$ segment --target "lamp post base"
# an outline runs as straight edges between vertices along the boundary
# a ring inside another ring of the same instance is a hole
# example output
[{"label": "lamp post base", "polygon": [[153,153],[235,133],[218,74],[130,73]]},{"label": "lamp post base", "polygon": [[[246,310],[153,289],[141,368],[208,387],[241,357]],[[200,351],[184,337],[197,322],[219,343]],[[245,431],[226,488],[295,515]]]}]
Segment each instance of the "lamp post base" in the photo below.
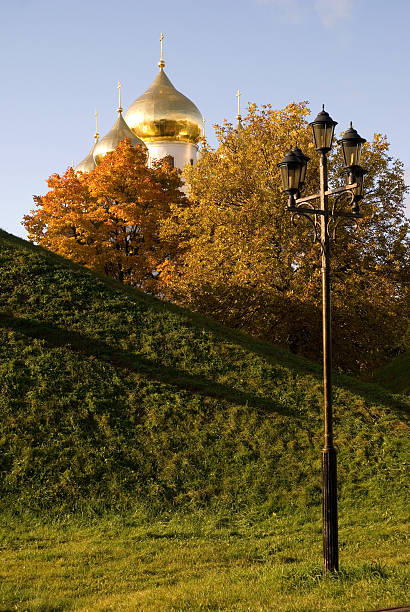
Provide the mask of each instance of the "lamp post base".
[{"label": "lamp post base", "polygon": [[338,529],[337,506],[337,463],[335,448],[331,447],[322,449],[322,500],[323,534],[324,572],[338,572],[339,568],[338,553]]}]

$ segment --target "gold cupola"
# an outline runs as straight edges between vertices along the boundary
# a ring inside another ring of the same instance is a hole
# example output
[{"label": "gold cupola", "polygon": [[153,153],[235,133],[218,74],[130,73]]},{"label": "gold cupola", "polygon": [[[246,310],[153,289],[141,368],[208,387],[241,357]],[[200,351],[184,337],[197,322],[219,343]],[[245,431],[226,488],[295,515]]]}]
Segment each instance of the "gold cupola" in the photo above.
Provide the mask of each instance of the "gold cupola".
[{"label": "gold cupola", "polygon": [[100,162],[103,156],[110,152],[114,151],[117,146],[118,146],[119,142],[126,138],[130,139],[132,146],[142,145],[145,150],[146,148],[144,142],[132,132],[122,116],[121,97],[121,84],[118,82],[119,98],[119,107],[117,111],[119,115],[117,120],[109,132],[94,146],[93,157],[96,164]]},{"label": "gold cupola", "polygon": [[161,58],[158,64],[160,71],[148,89],[132,103],[125,114],[125,119],[133,133],[147,143],[158,141],[188,142],[195,144],[202,138],[202,116],[195,104],[175,88],[164,71],[165,63],[163,59],[163,34],[161,34]]},{"label": "gold cupola", "polygon": [[97,144],[99,138],[98,127],[98,114],[97,109],[95,113],[96,123],[96,132],[94,136],[95,142],[93,146],[88,154],[75,168],[75,172],[82,172],[87,173],[93,170],[96,166],[94,159],[94,151]]}]

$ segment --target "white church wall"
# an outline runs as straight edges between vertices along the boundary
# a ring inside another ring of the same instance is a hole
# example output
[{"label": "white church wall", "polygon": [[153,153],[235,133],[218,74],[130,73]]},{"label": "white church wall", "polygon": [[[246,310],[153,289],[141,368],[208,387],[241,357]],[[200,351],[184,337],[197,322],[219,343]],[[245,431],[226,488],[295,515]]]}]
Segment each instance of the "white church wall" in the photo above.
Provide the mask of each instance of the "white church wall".
[{"label": "white church wall", "polygon": [[174,161],[174,166],[182,170],[186,164],[196,164],[198,150],[196,145],[191,143],[184,142],[154,141],[156,142],[146,143],[149,151],[149,165],[151,165],[153,159],[161,159],[169,155],[173,157]]}]

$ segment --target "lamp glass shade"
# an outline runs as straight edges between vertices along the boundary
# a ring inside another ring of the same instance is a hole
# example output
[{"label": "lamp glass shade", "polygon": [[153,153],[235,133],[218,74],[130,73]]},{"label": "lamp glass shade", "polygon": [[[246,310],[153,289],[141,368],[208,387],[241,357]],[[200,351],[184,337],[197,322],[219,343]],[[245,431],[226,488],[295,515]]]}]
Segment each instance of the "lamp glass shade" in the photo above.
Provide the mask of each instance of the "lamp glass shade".
[{"label": "lamp glass shade", "polygon": [[289,186],[288,174],[288,170],[287,166],[281,166],[280,168],[281,176],[283,191],[286,192]]},{"label": "lamp glass shade", "polygon": [[361,141],[357,143],[350,141],[345,141],[341,140],[345,166],[359,165],[360,161],[362,145]]},{"label": "lamp glass shade", "polygon": [[359,200],[363,197],[364,176],[369,172],[358,165],[350,165],[345,172],[346,173],[347,181],[346,179],[347,184],[351,184],[356,183],[357,187],[353,190],[356,197],[355,200]]},{"label": "lamp glass shade", "polygon": [[291,151],[293,152],[299,159],[302,165],[301,169],[300,184],[300,188],[302,187],[305,181],[306,174],[307,168],[307,163],[310,159],[309,157],[304,154],[300,148],[296,147]]},{"label": "lamp glass shade", "polygon": [[303,185],[305,181],[307,167],[307,163],[306,162],[302,165],[301,169],[300,184],[301,185]]},{"label": "lamp glass shade", "polygon": [[289,151],[282,162],[277,166],[280,168],[282,181],[283,191],[291,195],[297,193],[300,187],[303,163],[298,156],[297,156],[291,151]]},{"label": "lamp glass shade", "polygon": [[356,169],[354,178],[356,183],[357,183],[357,186],[355,190],[355,195],[359,198],[361,199],[363,195],[364,177],[364,176],[368,172],[359,166]]},{"label": "lamp glass shade", "polygon": [[289,185],[288,189],[291,189],[296,191],[300,188],[299,187],[301,180],[302,165],[299,164],[292,167],[288,167],[288,177]]},{"label": "lamp glass shade", "polygon": [[355,195],[360,197],[361,198],[363,194],[363,190],[364,176],[362,173],[361,175],[356,177],[356,180],[357,186],[355,190]]},{"label": "lamp glass shade", "polygon": [[331,149],[335,126],[334,124],[322,123],[313,123],[312,128],[315,146],[317,150],[325,151],[329,151]]},{"label": "lamp glass shade", "polygon": [[343,153],[345,165],[346,167],[355,166],[359,166],[362,148],[362,145],[367,141],[361,137],[353,127],[351,122],[349,129],[344,132],[342,137],[339,142],[342,146]]},{"label": "lamp glass shade", "polygon": [[283,189],[287,193],[295,193],[298,191],[301,180],[301,171],[302,169],[300,165],[296,165],[290,166],[289,165],[280,167]]},{"label": "lamp glass shade", "polygon": [[312,128],[314,141],[316,150],[324,152],[330,151],[334,134],[334,129],[337,124],[324,109],[324,105],[321,112],[317,116],[314,121],[310,123]]}]

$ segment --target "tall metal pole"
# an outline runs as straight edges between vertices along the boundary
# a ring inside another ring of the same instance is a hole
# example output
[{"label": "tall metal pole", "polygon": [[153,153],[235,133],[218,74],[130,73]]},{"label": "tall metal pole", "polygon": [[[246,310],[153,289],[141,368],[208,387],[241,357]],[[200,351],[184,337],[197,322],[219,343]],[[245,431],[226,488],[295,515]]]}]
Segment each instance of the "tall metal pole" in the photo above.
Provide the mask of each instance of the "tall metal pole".
[{"label": "tall metal pole", "polygon": [[[357,219],[362,217],[358,203],[362,195],[364,169],[357,165],[345,166],[351,175],[349,185],[329,190],[328,185],[327,153],[331,148],[334,130],[336,123],[322,107],[322,110],[311,124],[316,148],[320,153],[320,192],[300,198],[299,190],[303,185],[308,157],[297,147],[287,153],[283,161],[277,164],[281,170],[283,189],[289,196],[288,210],[292,215],[292,220],[297,216],[305,217],[314,224],[314,242],[318,239],[318,227],[320,218],[320,240],[322,251],[322,324],[323,346],[324,421],[324,446],[322,450],[322,512],[323,534],[323,560],[325,572],[339,572],[338,547],[337,485],[337,458],[333,442],[332,387],[331,298],[331,264],[329,225],[333,223],[333,233],[336,228],[335,217]],[[364,141],[351,126],[350,131],[346,132],[342,139],[343,152],[350,151],[354,150],[354,160],[360,160],[360,150]],[[350,192],[350,203],[353,207],[352,212],[335,209],[338,198]],[[337,197],[331,211],[329,211],[328,196]],[[320,198],[320,208],[312,207],[312,201]],[[349,160],[345,157],[346,165]]]},{"label": "tall metal pole", "polygon": [[322,151],[320,161],[320,208],[325,213],[321,215],[322,270],[322,315],[323,337],[323,370],[324,392],[324,447],[322,451],[322,510],[324,567],[324,571],[337,572],[339,568],[338,557],[338,530],[337,507],[337,478],[336,453],[333,444],[332,409],[332,387],[331,370],[332,366],[331,327],[330,267],[330,244],[328,228],[329,219],[328,196],[324,194],[328,189],[327,156]]}]

